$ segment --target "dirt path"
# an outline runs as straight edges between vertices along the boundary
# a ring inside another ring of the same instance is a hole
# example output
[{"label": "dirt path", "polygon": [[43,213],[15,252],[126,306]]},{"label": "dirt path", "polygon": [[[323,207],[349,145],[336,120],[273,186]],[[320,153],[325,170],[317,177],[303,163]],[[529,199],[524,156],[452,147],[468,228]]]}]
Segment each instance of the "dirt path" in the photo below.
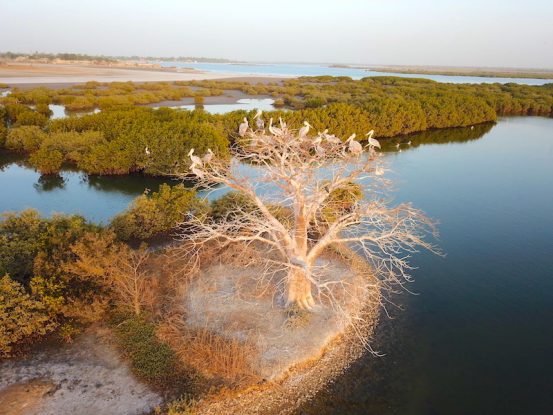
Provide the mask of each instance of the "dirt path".
[{"label": "dirt path", "polygon": [[109,332],[105,329],[88,330],[72,344],[60,348],[49,347],[45,350],[35,353],[23,360],[10,360],[0,363],[0,415],[126,415],[130,415],[147,413],[161,402],[161,397],[136,380],[111,343]]}]

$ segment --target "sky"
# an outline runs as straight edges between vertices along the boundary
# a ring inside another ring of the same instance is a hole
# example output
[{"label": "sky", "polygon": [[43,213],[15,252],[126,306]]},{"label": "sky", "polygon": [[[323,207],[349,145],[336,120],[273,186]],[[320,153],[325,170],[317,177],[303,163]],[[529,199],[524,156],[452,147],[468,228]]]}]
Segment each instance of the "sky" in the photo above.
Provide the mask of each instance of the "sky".
[{"label": "sky", "polygon": [[184,56],[215,57],[250,61],[313,62],[388,65],[425,65],[502,67],[553,68],[553,0],[363,0],[255,0],[0,0],[0,51],[29,52],[66,52],[109,55]]}]

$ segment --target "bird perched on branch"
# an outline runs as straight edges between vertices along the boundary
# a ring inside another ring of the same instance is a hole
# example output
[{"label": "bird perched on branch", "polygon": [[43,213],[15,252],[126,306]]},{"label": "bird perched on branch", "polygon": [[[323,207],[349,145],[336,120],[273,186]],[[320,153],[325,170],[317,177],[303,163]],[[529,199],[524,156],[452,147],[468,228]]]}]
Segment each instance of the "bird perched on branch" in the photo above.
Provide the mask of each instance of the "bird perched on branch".
[{"label": "bird perched on branch", "polygon": [[202,162],[205,163],[209,163],[212,159],[214,154],[211,149],[210,150],[208,147],[207,152],[202,158]]},{"label": "bird perched on branch", "polygon": [[304,121],[304,125],[299,131],[299,137],[303,138],[304,137],[308,134],[309,130],[312,126],[310,125],[308,121]]},{"label": "bird perched on branch", "polygon": [[246,117],[243,118],[243,124],[242,122],[239,126],[239,134],[242,138],[245,135],[249,126],[249,125],[248,121]]},{"label": "bird perched on branch", "polygon": [[348,142],[348,149],[352,154],[357,155],[361,154],[363,150],[362,146],[359,142],[355,141],[356,134],[354,132],[346,141],[347,144]]},{"label": "bird perched on branch", "polygon": [[264,128],[264,121],[261,116],[262,116],[262,111],[258,109],[256,114],[255,114],[254,118],[256,121],[256,126],[258,130],[263,130]]}]

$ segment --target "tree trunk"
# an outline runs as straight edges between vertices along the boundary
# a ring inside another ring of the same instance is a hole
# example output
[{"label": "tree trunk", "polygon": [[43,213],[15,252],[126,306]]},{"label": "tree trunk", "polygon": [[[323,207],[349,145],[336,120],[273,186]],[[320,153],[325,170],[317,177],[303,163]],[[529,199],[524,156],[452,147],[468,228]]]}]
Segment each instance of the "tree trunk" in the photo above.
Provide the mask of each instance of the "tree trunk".
[{"label": "tree trunk", "polygon": [[309,268],[307,267],[303,269],[294,267],[290,269],[287,281],[287,306],[296,306],[302,309],[312,309],[315,304],[312,295],[311,281],[309,279]]}]

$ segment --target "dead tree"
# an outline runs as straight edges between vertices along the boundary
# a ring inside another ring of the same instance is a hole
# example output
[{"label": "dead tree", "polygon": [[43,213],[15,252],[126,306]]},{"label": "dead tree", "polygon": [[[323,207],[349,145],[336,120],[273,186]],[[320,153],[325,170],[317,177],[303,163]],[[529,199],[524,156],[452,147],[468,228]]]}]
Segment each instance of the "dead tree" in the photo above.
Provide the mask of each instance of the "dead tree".
[{"label": "dead tree", "polygon": [[[422,247],[432,250],[433,246],[422,238],[429,232],[433,232],[433,224],[418,210],[407,204],[392,206],[385,193],[389,183],[385,178],[384,160],[378,151],[380,144],[368,133],[368,143],[365,148],[352,136],[345,141],[325,131],[309,136],[310,125],[306,122],[300,130],[290,129],[281,119],[278,128],[270,120],[268,129],[250,129],[246,121],[240,125],[238,143],[230,160],[219,159],[210,152],[201,158],[190,152],[191,163],[190,171],[195,177],[200,188],[224,185],[247,196],[254,208],[239,207],[224,221],[190,217],[185,224],[188,230],[181,235],[183,240],[196,246],[215,241],[262,243],[278,254],[279,263],[287,269],[285,280],[281,281],[286,287],[286,303],[305,309],[313,309],[316,297],[329,288],[329,282],[321,283],[315,271],[317,259],[333,244],[346,244],[368,260],[377,276],[386,284],[403,284],[410,279],[408,257]],[[353,198],[350,203],[343,203],[343,198],[334,197],[337,193],[352,188],[352,184],[358,184],[363,192],[363,198]],[[282,208],[291,213],[286,221],[278,214]],[[243,173],[244,164],[256,172],[252,175]],[[180,175],[183,179],[191,173],[187,172]]]}]

